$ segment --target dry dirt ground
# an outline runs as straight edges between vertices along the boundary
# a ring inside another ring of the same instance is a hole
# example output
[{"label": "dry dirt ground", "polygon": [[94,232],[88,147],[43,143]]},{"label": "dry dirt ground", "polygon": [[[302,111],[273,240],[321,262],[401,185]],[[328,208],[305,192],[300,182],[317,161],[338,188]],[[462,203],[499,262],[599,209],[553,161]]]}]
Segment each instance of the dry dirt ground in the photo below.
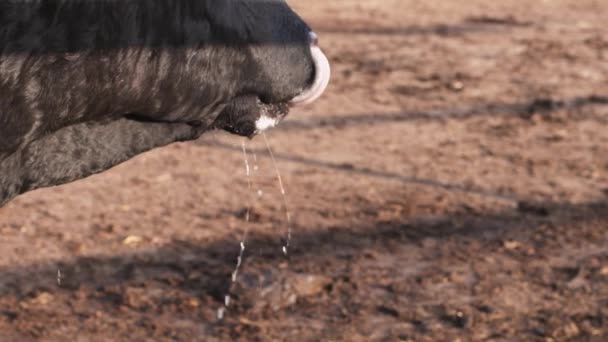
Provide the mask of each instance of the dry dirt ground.
[{"label": "dry dirt ground", "polygon": [[[280,253],[287,227],[277,180],[261,136],[247,143],[252,170],[255,151],[258,169],[252,174],[253,190],[248,189],[240,138],[212,132],[196,142],[173,145],[141,156],[106,173],[65,186],[32,192],[15,200],[0,211],[0,341],[141,341],[170,340],[193,341],[236,340],[283,341],[608,341],[608,28],[606,24],[608,3],[597,0],[492,1],[404,0],[302,0],[290,2],[315,28],[334,68],[333,80],[325,97],[309,109],[296,111],[269,135],[286,188],[293,231],[289,259]],[[247,228],[249,232],[244,262],[235,285],[229,280],[239,251],[239,240]],[[229,289],[232,300],[223,320],[215,318]],[[244,221],[248,204],[253,206],[249,225]]]}]

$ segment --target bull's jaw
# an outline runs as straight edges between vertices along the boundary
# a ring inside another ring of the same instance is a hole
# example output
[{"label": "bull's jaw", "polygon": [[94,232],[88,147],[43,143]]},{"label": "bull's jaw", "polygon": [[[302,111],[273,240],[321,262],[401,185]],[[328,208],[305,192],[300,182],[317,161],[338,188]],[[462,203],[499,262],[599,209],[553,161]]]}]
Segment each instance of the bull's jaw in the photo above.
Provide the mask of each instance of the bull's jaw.
[{"label": "bull's jaw", "polygon": [[288,114],[290,106],[286,103],[269,104],[263,102],[256,96],[243,96],[235,99],[229,103],[214,122],[213,127],[217,129],[222,129],[234,134],[251,138],[262,132],[275,126]]},{"label": "bull's jaw", "polygon": [[255,121],[255,130],[252,136],[259,134],[267,130],[275,127],[285,118],[289,111],[289,106],[286,104],[264,104],[260,102],[259,106],[260,110],[259,117]]},{"label": "bull's jaw", "polygon": [[255,124],[256,130],[257,133],[266,131],[268,129],[275,127],[280,121],[280,119],[267,116],[263,114],[256,120]]}]

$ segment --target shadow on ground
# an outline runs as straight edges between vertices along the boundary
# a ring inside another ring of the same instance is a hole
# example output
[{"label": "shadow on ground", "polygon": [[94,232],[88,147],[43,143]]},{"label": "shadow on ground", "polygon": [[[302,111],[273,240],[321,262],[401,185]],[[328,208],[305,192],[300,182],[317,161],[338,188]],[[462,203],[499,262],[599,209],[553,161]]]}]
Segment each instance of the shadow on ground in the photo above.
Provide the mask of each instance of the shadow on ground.
[{"label": "shadow on ground", "polygon": [[608,106],[608,96],[593,95],[582,97],[577,97],[559,100],[548,98],[536,98],[526,102],[508,103],[489,103],[457,108],[441,109],[430,111],[410,111],[390,113],[374,113],[356,114],[345,116],[330,116],[326,118],[302,119],[288,119],[280,125],[281,132],[334,127],[342,128],[378,124],[387,124],[391,123],[436,120],[465,119],[477,117],[512,116],[516,117],[529,118],[534,114],[548,116],[553,112],[560,110],[569,110],[573,111],[580,110],[593,106]]},{"label": "shadow on ground", "polygon": [[[564,227],[576,235],[578,227],[588,221],[598,222],[608,227],[608,202],[589,203],[577,205],[564,203],[538,204],[521,202],[516,209],[493,213],[457,213],[450,216],[424,217],[404,217],[393,220],[372,222],[356,227],[325,227],[312,231],[308,229],[299,234],[296,226],[290,257],[294,270],[303,269],[308,264],[322,265],[324,261],[335,258],[344,259],[367,250],[380,250],[390,244],[419,245],[426,239],[433,238],[439,245],[448,240],[477,240],[482,243],[495,243],[498,247],[501,241],[512,239],[531,239],[539,225],[546,225]],[[229,275],[233,269],[238,249],[237,241],[231,240],[211,241],[175,241],[159,248],[140,251],[129,254],[104,257],[76,257],[70,260],[58,260],[16,268],[6,267],[0,270],[0,296],[32,297],[41,292],[67,292],[85,288],[94,291],[118,285],[137,284],[144,286],[162,285],[171,287],[197,295],[210,296],[220,302],[229,285]],[[287,260],[278,252],[281,245],[278,237],[252,233],[247,243],[253,251],[256,267],[276,265]],[[103,296],[97,299],[102,305],[120,305],[120,297]],[[608,244],[608,229],[597,231],[599,238]],[[61,287],[56,282],[58,268],[63,273]],[[586,237],[580,235],[581,242]]]},{"label": "shadow on ground", "polygon": [[371,27],[368,25],[362,27],[356,23],[348,25],[335,26],[322,23],[315,25],[315,29],[321,33],[327,33],[343,35],[352,35],[356,34],[367,35],[398,36],[427,35],[434,35],[446,37],[455,36],[461,36],[467,34],[473,34],[494,33],[505,30],[515,28],[529,27],[533,24],[529,22],[521,22],[509,17],[470,17],[458,24],[443,24],[424,26],[386,27]]}]

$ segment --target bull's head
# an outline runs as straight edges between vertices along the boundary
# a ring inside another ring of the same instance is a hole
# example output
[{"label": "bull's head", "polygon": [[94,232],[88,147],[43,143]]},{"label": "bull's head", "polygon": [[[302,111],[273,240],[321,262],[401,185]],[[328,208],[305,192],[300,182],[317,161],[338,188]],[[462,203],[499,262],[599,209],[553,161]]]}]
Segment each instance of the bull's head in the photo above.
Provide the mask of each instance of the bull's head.
[{"label": "bull's head", "polygon": [[[48,0],[37,2],[19,0],[0,5],[0,23],[7,33],[3,40],[2,54],[14,56],[19,61],[30,55],[31,67],[21,69],[20,79],[35,82],[34,89],[43,93],[29,92],[26,107],[37,107],[45,116],[38,128],[40,132],[49,132],[80,122],[134,114],[154,121],[199,123],[203,128],[222,128],[238,134],[249,136],[281,119],[291,106],[310,103],[321,95],[329,81],[329,63],[317,45],[317,38],[306,23],[282,0]],[[31,128],[23,124],[23,135]],[[35,140],[38,131],[29,134]],[[5,99],[12,95],[4,91]]]},{"label": "bull's head", "polygon": [[209,129],[222,129],[248,137],[276,124],[286,115],[290,107],[310,103],[322,94],[329,82],[329,63],[317,45],[317,37],[283,0],[49,0],[37,1],[18,0],[0,2],[0,25],[4,33],[0,38],[0,176],[0,205],[17,194],[46,186],[62,184],[106,170],[143,152],[177,141],[193,140]]},{"label": "bull's head", "polygon": [[224,129],[233,133],[250,137],[268,128],[276,125],[288,112],[290,107],[309,104],[321,96],[328,84],[330,75],[330,67],[326,57],[318,46],[317,36],[301,18],[282,0],[207,0],[207,10],[213,32],[213,42],[235,46],[244,56],[242,65],[237,69],[240,73],[236,96],[228,104],[214,123],[215,127]]}]

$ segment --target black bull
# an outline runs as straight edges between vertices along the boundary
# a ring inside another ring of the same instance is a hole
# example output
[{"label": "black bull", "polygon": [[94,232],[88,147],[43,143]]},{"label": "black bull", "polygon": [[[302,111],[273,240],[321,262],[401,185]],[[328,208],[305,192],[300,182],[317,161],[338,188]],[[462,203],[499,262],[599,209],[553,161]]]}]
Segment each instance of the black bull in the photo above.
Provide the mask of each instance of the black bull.
[{"label": "black bull", "polygon": [[63,184],[106,170],[143,152],[175,142],[195,139],[210,129],[223,129],[243,136],[253,136],[260,128],[255,125],[262,115],[277,121],[286,115],[291,105],[310,102],[322,93],[328,79],[319,76],[319,59],[325,58],[316,47],[310,28],[281,0],[5,0],[0,3],[0,183],[0,206],[17,195],[37,188]]}]

